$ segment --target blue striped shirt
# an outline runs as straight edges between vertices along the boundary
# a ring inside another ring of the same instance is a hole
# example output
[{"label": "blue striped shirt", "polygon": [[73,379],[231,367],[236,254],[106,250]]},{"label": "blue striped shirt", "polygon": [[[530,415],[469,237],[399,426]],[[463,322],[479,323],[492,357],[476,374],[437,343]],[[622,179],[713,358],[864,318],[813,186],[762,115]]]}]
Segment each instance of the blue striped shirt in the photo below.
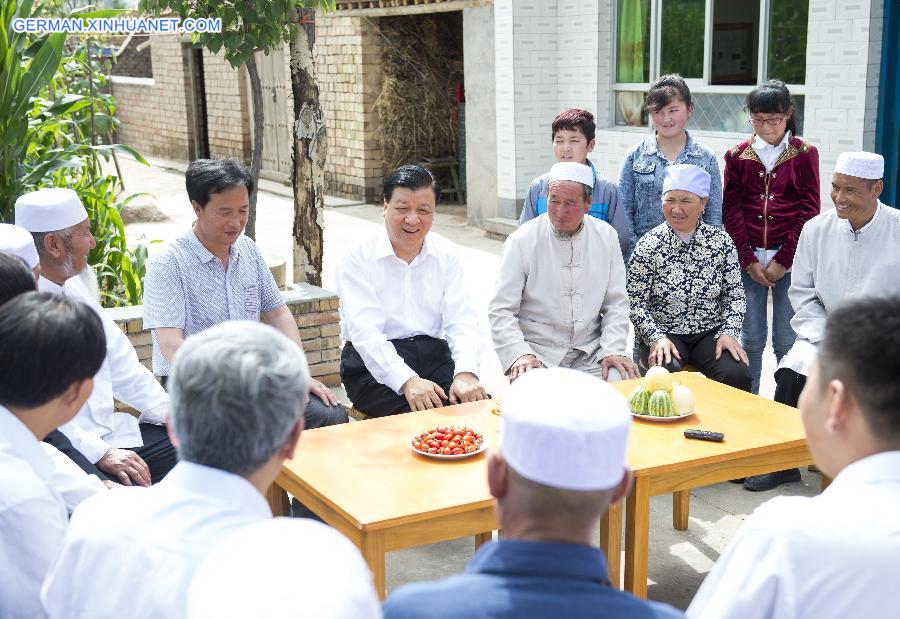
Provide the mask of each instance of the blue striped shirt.
[{"label": "blue striped shirt", "polygon": [[[216,324],[229,320],[259,320],[260,314],[274,310],[285,303],[272,275],[257,245],[249,238],[243,235],[231,246],[227,272],[220,260],[205,247],[192,230],[173,242],[168,249],[149,264],[144,282],[143,297],[143,321],[145,330],[168,327],[181,329],[185,338],[198,333]],[[170,364],[161,351],[154,331],[152,335],[153,347],[153,367],[155,375],[166,376],[170,373]]]}]

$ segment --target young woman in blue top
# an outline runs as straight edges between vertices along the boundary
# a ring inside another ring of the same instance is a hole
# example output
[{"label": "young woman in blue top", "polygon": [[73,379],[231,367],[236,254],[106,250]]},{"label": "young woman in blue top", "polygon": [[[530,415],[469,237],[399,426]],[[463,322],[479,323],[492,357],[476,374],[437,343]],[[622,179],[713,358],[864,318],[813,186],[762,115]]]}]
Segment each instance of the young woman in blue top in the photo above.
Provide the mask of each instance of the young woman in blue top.
[{"label": "young woman in blue top", "polygon": [[722,184],[718,164],[713,151],[693,140],[684,127],[694,111],[689,87],[681,76],[673,74],[659,77],[651,86],[646,98],[645,109],[649,112],[655,132],[630,150],[621,164],[618,186],[618,202],[628,218],[630,232],[629,247],[633,249],[636,243],[644,234],[665,221],[661,205],[662,188],[666,167],[671,164],[693,164],[705,170],[712,176],[709,200],[702,218],[703,222],[721,228]]}]

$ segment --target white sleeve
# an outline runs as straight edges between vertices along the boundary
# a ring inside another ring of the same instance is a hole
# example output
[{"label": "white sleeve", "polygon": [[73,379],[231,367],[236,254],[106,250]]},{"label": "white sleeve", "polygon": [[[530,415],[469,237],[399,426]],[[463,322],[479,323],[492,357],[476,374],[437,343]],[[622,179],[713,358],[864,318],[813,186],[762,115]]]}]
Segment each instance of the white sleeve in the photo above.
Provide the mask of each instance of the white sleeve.
[{"label": "white sleeve", "polygon": [[51,444],[42,441],[40,444],[44,452],[53,463],[53,473],[48,483],[63,499],[69,514],[84,500],[94,495],[108,490],[105,484],[95,475],[90,475],[84,472],[77,464]]},{"label": "white sleeve", "polygon": [[478,375],[481,347],[481,340],[477,314],[471,302],[471,298],[466,287],[466,280],[458,254],[454,251],[450,251],[445,266],[443,295],[441,305],[441,313],[444,330],[455,366],[454,375],[465,371]]},{"label": "white sleeve", "polygon": [[817,294],[814,270],[814,241],[810,232],[809,222],[800,234],[791,272],[791,282],[789,290],[789,298],[795,313],[791,321],[791,325],[798,338],[816,344],[823,338],[827,316],[825,308]]},{"label": "white sleeve", "polygon": [[606,292],[601,308],[602,313],[598,360],[614,355],[630,357],[626,348],[629,326],[630,303],[626,288],[626,274],[624,262],[618,240],[612,229],[606,240],[609,250],[610,271],[609,280]]},{"label": "white sleeve", "polygon": [[129,339],[106,313],[102,312],[101,316],[107,341],[107,353],[113,393],[116,398],[141,412],[140,421],[162,425],[168,413],[168,395],[150,371],[139,362],[136,352]]},{"label": "white sleeve", "polygon": [[[72,420],[62,425],[57,429],[68,438],[74,448],[82,454],[90,462],[96,464],[110,449],[111,445],[98,436],[82,428],[78,424],[79,418],[91,417],[89,409],[86,413],[81,412]],[[89,404],[85,403],[83,408],[89,408]]]},{"label": "white sleeve", "polygon": [[387,386],[399,394],[404,383],[417,374],[402,359],[384,333],[386,319],[383,309],[363,260],[355,254],[350,254],[339,264],[336,274],[336,285],[340,303],[340,312],[347,333],[348,339],[359,354],[366,367],[376,381]]},{"label": "white sleeve", "polygon": [[488,312],[492,337],[495,349],[500,361],[502,370],[506,373],[518,358],[527,354],[535,354],[525,338],[519,323],[519,314],[526,282],[525,266],[520,247],[515,237],[509,237],[503,245],[495,294],[489,304]]}]

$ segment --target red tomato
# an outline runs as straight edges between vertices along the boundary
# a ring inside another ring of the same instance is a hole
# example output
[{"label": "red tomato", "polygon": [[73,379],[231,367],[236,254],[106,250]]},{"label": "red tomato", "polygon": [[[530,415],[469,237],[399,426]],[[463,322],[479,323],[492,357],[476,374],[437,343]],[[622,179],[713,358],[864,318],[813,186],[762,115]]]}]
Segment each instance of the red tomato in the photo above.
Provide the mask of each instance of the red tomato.
[{"label": "red tomato", "polygon": [[456,455],[460,455],[465,453],[466,452],[462,449],[457,447],[458,448],[456,448],[452,450],[452,454]]},{"label": "red tomato", "polygon": [[448,447],[444,447],[441,449],[441,453],[444,455],[450,455],[451,453],[451,449]]}]

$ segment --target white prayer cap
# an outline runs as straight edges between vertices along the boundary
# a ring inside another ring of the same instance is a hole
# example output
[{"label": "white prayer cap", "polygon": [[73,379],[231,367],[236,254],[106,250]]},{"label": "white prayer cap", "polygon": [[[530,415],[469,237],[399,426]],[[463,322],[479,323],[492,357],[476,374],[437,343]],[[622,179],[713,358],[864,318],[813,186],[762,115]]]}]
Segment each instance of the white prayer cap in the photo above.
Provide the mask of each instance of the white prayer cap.
[{"label": "white prayer cap", "polygon": [[24,194],[16,200],[15,209],[15,223],[31,232],[53,232],[65,229],[80,223],[87,219],[88,215],[76,192],[66,188],[45,188]]},{"label": "white prayer cap", "polygon": [[664,194],[671,190],[682,190],[690,192],[702,198],[708,197],[710,192],[711,178],[710,174],[701,168],[691,164],[673,164],[666,167],[662,193]]},{"label": "white prayer cap", "polygon": [[553,368],[530,370],[511,385],[502,402],[500,451],[508,465],[521,476],[534,482],[557,488],[581,491],[606,490],[621,482],[625,468],[625,455],[631,419],[626,399],[602,379],[571,369]]},{"label": "white prayer cap", "polygon": [[834,171],[838,173],[861,178],[873,180],[883,179],[884,173],[884,156],[874,153],[862,151],[860,152],[844,152],[840,154],[837,160]]},{"label": "white prayer cap", "polygon": [[571,181],[578,182],[593,189],[595,179],[593,171],[590,166],[574,162],[558,162],[551,167],[549,174],[548,183],[559,181]]},{"label": "white prayer cap", "polygon": [[225,538],[203,561],[195,573],[188,590],[187,615],[190,619],[236,619],[280,617],[285,618],[374,619],[382,616],[371,573],[356,547],[344,536],[326,525],[309,519],[275,518],[252,524]]},{"label": "white prayer cap", "polygon": [[39,264],[39,259],[32,235],[22,227],[11,224],[0,224],[0,251],[16,256],[25,262],[30,269],[34,269]]}]

